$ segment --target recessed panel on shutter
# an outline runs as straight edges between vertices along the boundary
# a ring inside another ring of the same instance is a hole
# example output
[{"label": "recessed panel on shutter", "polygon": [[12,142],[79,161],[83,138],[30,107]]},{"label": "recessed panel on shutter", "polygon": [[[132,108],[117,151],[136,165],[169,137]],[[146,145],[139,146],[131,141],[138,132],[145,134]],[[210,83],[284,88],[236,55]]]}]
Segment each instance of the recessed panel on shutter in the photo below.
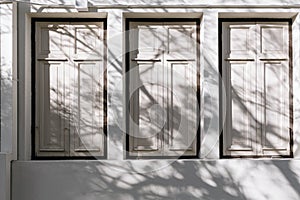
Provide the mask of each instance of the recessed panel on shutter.
[{"label": "recessed panel on shutter", "polygon": [[64,63],[49,63],[41,62],[39,75],[44,84],[40,88],[43,92],[40,97],[41,101],[41,106],[43,106],[39,113],[40,119],[42,123],[38,130],[40,134],[39,141],[40,142],[39,151],[42,155],[42,152],[56,152],[56,154],[64,154],[65,151],[67,151],[66,143],[67,137],[65,126],[67,122],[68,115],[65,111],[63,106],[64,104]]},{"label": "recessed panel on shutter", "polygon": [[168,123],[167,129],[165,131],[165,135],[167,140],[168,152],[165,154],[172,155],[180,155],[184,154],[189,155],[195,155],[196,149],[197,136],[198,116],[197,112],[199,112],[197,103],[197,70],[194,65],[187,61],[183,61],[177,62],[173,61],[172,63],[169,63],[167,75],[168,85],[168,110],[169,114]]},{"label": "recessed panel on shutter", "polygon": [[290,150],[289,145],[290,134],[289,125],[289,97],[289,84],[288,67],[283,64],[285,63],[276,62],[270,63],[264,63],[265,81],[265,88],[266,92],[265,97],[265,126],[264,126],[262,139],[263,145],[263,154],[268,155],[288,155]]},{"label": "recessed panel on shutter", "polygon": [[71,140],[71,155],[75,156],[92,155],[96,155],[100,156],[103,152],[102,148],[104,143],[103,136],[103,100],[102,102],[103,94],[103,80],[100,75],[101,70],[101,66],[96,62],[83,62],[77,64],[74,83],[75,86],[74,91],[74,96],[72,106],[72,110],[73,120],[71,124],[71,128],[74,135]]},{"label": "recessed panel on shutter", "polygon": [[255,95],[256,88],[254,83],[256,71],[254,63],[250,61],[251,62],[230,62],[230,70],[229,74],[230,78],[230,91],[228,94],[231,98],[227,112],[231,113],[231,119],[228,120],[229,123],[227,124],[231,130],[231,134],[227,137],[228,145],[226,151],[231,151],[232,155],[236,154],[251,155],[255,154],[256,140],[256,121],[255,117],[256,112]]},{"label": "recessed panel on shutter", "polygon": [[160,134],[163,130],[165,123],[166,116],[165,99],[163,94],[165,89],[162,84],[158,84],[163,82],[163,71],[160,63],[142,63],[138,62],[139,69],[139,73],[138,77],[141,84],[137,91],[139,100],[137,106],[138,104],[138,113],[139,117],[137,123],[139,127],[137,132],[135,132],[134,137],[134,150],[141,151],[157,151],[161,147],[160,140],[161,142]]}]

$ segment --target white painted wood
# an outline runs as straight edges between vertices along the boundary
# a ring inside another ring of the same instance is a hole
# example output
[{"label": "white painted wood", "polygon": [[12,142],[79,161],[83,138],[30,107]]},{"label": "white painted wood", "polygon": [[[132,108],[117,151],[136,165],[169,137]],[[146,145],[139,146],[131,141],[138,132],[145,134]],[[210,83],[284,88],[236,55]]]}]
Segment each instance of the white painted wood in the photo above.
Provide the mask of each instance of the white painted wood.
[{"label": "white painted wood", "polygon": [[36,107],[36,147],[38,156],[104,156],[104,137],[103,128],[104,120],[103,93],[104,87],[103,64],[104,49],[103,40],[103,22],[83,23],[67,22],[63,23],[37,22],[36,34],[37,38],[36,71],[37,84]]},{"label": "white painted wood", "polygon": [[130,84],[130,89],[135,90],[132,97],[131,106],[131,114],[133,121],[136,125],[130,124],[130,133],[132,134],[129,141],[130,155],[141,156],[163,156],[192,155],[196,154],[196,140],[198,120],[196,93],[197,89],[196,46],[196,27],[195,22],[180,23],[176,22],[131,22],[130,43],[131,57],[131,69],[138,68],[131,73]]},{"label": "white painted wood", "polygon": [[64,63],[40,63],[39,67],[40,87],[41,85],[39,95],[40,101],[40,106],[39,113],[40,127],[36,127],[36,130],[39,134],[39,151],[42,152],[63,152],[57,154],[62,154],[64,155],[67,150],[66,147],[67,138],[65,138],[65,127],[66,121],[68,117],[64,109],[64,97],[65,99],[64,89],[65,81],[64,74],[65,76],[64,69],[65,68]]},{"label": "white painted wood", "polygon": [[160,120],[157,115],[157,109],[164,110],[164,95],[163,97],[164,87],[163,60],[163,56],[162,51],[164,50],[163,41],[165,39],[162,23],[157,23],[147,22],[145,23],[131,22],[130,40],[131,64],[130,68],[132,70],[129,75],[130,79],[130,90],[132,94],[131,109],[130,114],[132,117],[133,123],[130,124],[130,151],[131,155],[162,155],[162,138],[161,133],[164,124],[160,123],[166,116],[160,116]]},{"label": "white painted wood", "polygon": [[252,116],[256,108],[252,103],[256,96],[254,95],[256,88],[252,83],[252,79],[256,77],[255,65],[254,61],[255,57],[256,40],[255,33],[255,26],[248,23],[242,24],[232,23],[224,23],[222,31],[223,31],[223,41],[227,41],[224,45],[223,59],[226,63],[226,67],[222,70],[225,81],[226,93],[226,119],[224,131],[223,154],[228,155],[256,155],[256,143],[255,126],[256,126],[255,121]]},{"label": "white painted wood", "polygon": [[180,24],[169,22],[164,24],[167,32],[167,50],[165,56],[165,64],[167,67],[167,87],[169,90],[167,94],[168,104],[168,111],[170,114],[168,118],[168,127],[165,131],[166,139],[167,142],[165,152],[166,155],[196,155],[196,149],[197,139],[198,118],[197,85],[197,58],[196,54],[197,48],[196,49],[197,44],[196,40],[197,34],[195,22]]},{"label": "white painted wood", "polygon": [[168,93],[168,111],[170,115],[168,119],[168,130],[166,130],[168,138],[168,150],[169,150],[168,154],[178,153],[179,155],[183,153],[182,151],[186,151],[185,154],[194,154],[196,150],[198,121],[197,120],[197,108],[196,93],[197,79],[195,66],[193,62],[180,61],[169,63],[168,74],[168,87],[172,92]]},{"label": "white painted wood", "polygon": [[100,69],[101,67],[99,63],[90,63],[87,62],[83,63],[78,63],[78,69],[76,70],[74,83],[75,87],[74,97],[72,103],[72,113],[73,115],[71,127],[73,135],[71,142],[71,155],[80,155],[93,152],[93,154],[97,154],[94,152],[103,153],[103,147],[104,143],[103,128],[103,86],[103,77],[100,76]]},{"label": "white painted wood", "polygon": [[230,68],[230,90],[228,90],[232,93],[227,95],[231,97],[231,100],[228,102],[230,106],[228,111],[231,116],[231,119],[227,125],[228,125],[231,130],[231,134],[227,139],[228,145],[226,151],[232,151],[232,154],[241,154],[254,155],[256,150],[255,151],[256,143],[256,134],[255,136],[256,129],[256,125],[254,116],[256,115],[255,98],[255,93],[256,89],[255,84],[252,84],[256,71],[252,61],[244,63],[231,63]]},{"label": "white painted wood", "polygon": [[69,67],[68,57],[69,50],[68,43],[70,43],[70,39],[68,36],[68,24],[37,22],[36,25],[36,92],[36,128],[35,126],[36,136],[35,142],[36,148],[36,156],[67,156],[69,153],[69,112],[66,106],[66,95],[65,90],[67,79],[67,73],[66,72]]},{"label": "white painted wood", "polygon": [[289,80],[288,27],[288,23],[223,23],[223,41],[230,41],[223,43],[225,51],[222,59],[226,62],[223,66],[223,78],[225,82],[227,101],[226,118],[223,141],[223,155],[238,156],[289,155],[290,151],[289,102],[289,89],[290,85]]},{"label": "white painted wood", "polygon": [[138,113],[139,117],[138,122],[139,129],[134,136],[134,149],[138,151],[141,150],[159,150],[161,147],[161,142],[160,133],[162,130],[164,124],[163,124],[166,113],[160,112],[155,109],[164,109],[165,102],[163,95],[164,89],[163,85],[158,85],[152,84],[162,80],[163,71],[161,71],[161,64],[153,63],[140,63],[138,67],[139,67],[139,79],[143,85],[139,88],[138,95]]},{"label": "white painted wood", "polygon": [[[261,68],[264,81],[263,86],[265,92],[263,97],[264,105],[263,114],[262,140],[261,144],[262,144],[260,152],[264,155],[290,155],[290,132],[291,126],[290,128],[289,93],[291,85],[289,77],[290,70],[289,63],[289,30],[288,23],[274,23],[272,24],[260,24],[258,25],[260,33],[260,46],[258,56],[258,66]],[[259,79],[262,76],[258,75]]]},{"label": "white painted wood", "polygon": [[91,24],[87,23],[71,23],[70,26],[71,32],[74,32],[72,39],[74,44],[71,48],[70,54],[72,58],[72,70],[75,75],[70,77],[71,88],[73,83],[74,94],[71,98],[71,108],[73,116],[72,118],[71,129],[72,134],[70,142],[71,142],[70,146],[71,156],[81,156],[88,155],[99,156],[104,155],[104,135],[103,128],[104,118],[103,96],[104,84],[103,57],[104,50],[103,37],[104,39],[103,30],[103,23],[95,23]]}]

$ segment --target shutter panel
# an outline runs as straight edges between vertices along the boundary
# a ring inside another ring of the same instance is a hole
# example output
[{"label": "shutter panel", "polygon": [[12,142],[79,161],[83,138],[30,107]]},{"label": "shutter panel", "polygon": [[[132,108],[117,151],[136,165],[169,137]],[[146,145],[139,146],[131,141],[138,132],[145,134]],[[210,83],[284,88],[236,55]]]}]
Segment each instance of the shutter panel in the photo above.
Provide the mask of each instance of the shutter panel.
[{"label": "shutter panel", "polygon": [[70,29],[74,36],[72,39],[74,45],[70,53],[72,58],[73,70],[73,74],[70,87],[73,87],[74,94],[72,100],[72,109],[73,119],[71,128],[72,136],[70,142],[71,142],[70,146],[71,156],[104,156],[104,134],[103,129],[104,125],[103,116],[104,118],[103,107],[103,96],[104,82],[103,69],[103,55],[104,50],[103,39],[103,22],[98,23],[70,23]]},{"label": "shutter panel", "polygon": [[260,45],[258,57],[258,65],[260,68],[261,72],[259,76],[265,80],[262,86],[263,86],[265,92],[262,100],[264,101],[263,118],[264,125],[262,128],[262,145],[261,154],[266,155],[290,155],[290,127],[289,120],[290,116],[289,107],[289,53],[288,22],[282,22],[284,23],[262,24],[258,25],[260,32]]},{"label": "shutter panel", "polygon": [[255,25],[249,24],[226,24],[223,28],[226,32],[223,37],[223,41],[229,41],[227,43],[229,50],[226,54],[225,61],[227,66],[223,71],[223,77],[226,77],[227,102],[226,117],[224,140],[224,148],[223,150],[226,155],[256,155],[256,106],[255,102],[256,84],[256,70],[254,50],[256,48]]},{"label": "shutter panel", "polygon": [[[162,148],[161,133],[163,131],[164,121],[166,113],[164,90],[164,71],[162,63],[163,59],[162,50],[164,50],[163,43],[164,33],[162,27],[162,23],[152,23],[150,22],[141,24],[137,23],[131,23],[130,40],[131,57],[130,66],[130,94],[132,94],[130,115],[132,118],[130,125],[130,136],[130,151],[131,155],[140,156],[147,155],[161,155]],[[160,117],[158,114],[158,110],[162,111]]]},{"label": "shutter panel", "polygon": [[68,39],[65,35],[66,35],[67,26],[65,25],[42,23],[37,23],[37,27],[36,31],[38,48],[36,54],[36,77],[39,77],[37,85],[36,106],[36,141],[37,149],[36,156],[64,156],[68,154],[68,139],[69,135],[68,122],[68,112],[65,105],[65,80],[66,82],[65,70],[68,66],[67,59],[63,58],[63,52],[69,50],[64,45]]},{"label": "shutter panel", "polygon": [[167,49],[164,60],[165,72],[167,77],[166,81],[167,87],[168,111],[169,115],[168,120],[168,124],[164,134],[166,142],[165,155],[196,155],[196,146],[198,121],[197,119],[199,110],[197,108],[197,60],[196,51],[197,53],[196,44],[197,39],[196,36],[196,23],[194,22],[185,23],[181,25],[177,23],[164,23],[167,37],[165,42]]}]

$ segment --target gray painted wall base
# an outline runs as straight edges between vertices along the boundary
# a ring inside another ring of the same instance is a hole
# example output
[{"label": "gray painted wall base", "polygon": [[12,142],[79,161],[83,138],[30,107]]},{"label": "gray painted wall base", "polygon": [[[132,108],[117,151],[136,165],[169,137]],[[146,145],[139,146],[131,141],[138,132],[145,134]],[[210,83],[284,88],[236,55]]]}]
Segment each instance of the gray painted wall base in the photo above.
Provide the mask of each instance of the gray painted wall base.
[{"label": "gray painted wall base", "polygon": [[10,200],[10,172],[11,170],[10,165],[11,155],[6,153],[0,153],[0,200]]},{"label": "gray painted wall base", "polygon": [[130,161],[28,161],[30,162],[16,161],[12,163],[12,200],[76,200],[110,200],[165,199],[175,199],[186,200],[191,199],[214,200],[241,200],[245,199],[262,200],[266,199],[279,200],[296,200],[300,199],[300,160],[250,160],[201,160],[153,161],[138,160]]}]

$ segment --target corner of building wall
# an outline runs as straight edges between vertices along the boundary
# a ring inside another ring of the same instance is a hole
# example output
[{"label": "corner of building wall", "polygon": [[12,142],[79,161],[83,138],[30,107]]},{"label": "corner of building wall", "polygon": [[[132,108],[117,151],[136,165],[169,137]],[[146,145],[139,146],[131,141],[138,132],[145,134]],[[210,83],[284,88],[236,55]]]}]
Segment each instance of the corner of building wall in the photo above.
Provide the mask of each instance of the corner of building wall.
[{"label": "corner of building wall", "polygon": [[12,102],[11,104],[12,96],[12,86],[13,78],[12,80],[13,48],[12,44],[13,42],[13,27],[12,25],[13,21],[13,17],[12,4],[0,4],[1,14],[1,22],[0,20],[1,28],[0,42],[1,68],[1,104],[0,102],[1,108],[1,147],[0,152],[7,153],[12,153],[12,145],[13,141],[12,132]]},{"label": "corner of building wall", "polygon": [[17,102],[18,108],[17,115],[18,129],[17,127],[18,139],[18,159],[23,160],[30,158],[30,134],[31,126],[30,122],[31,118],[30,112],[27,111],[31,109],[29,98],[31,94],[30,89],[28,92],[28,87],[26,80],[27,76],[31,76],[30,75],[27,70],[27,61],[26,57],[30,54],[30,49],[27,48],[28,44],[27,43],[26,32],[28,27],[26,27],[27,23],[26,18],[27,15],[30,11],[30,5],[27,3],[17,2],[17,25],[18,29],[17,36],[17,73],[18,81]]},{"label": "corner of building wall", "polygon": [[17,113],[16,97],[17,79],[17,74],[16,70],[17,62],[16,37],[17,33],[17,18],[16,20],[17,3],[13,2],[8,2],[10,3],[0,4],[1,14],[1,27],[5,27],[5,31],[1,32],[0,38],[1,64],[1,126],[1,131],[3,135],[2,143],[0,151],[0,200],[11,200],[11,161],[17,159],[17,125],[16,121]]}]

